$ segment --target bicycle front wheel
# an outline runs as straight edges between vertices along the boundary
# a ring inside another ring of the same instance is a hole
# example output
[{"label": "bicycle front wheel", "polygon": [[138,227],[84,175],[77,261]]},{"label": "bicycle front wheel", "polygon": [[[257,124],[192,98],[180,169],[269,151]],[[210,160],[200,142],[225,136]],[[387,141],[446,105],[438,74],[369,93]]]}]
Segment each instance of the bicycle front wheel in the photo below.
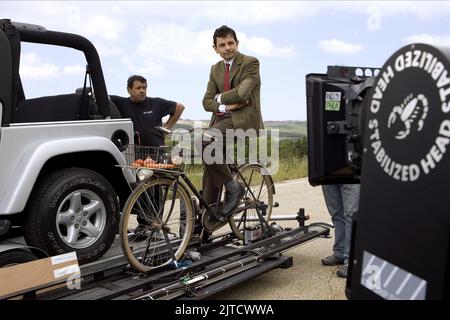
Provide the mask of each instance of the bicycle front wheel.
[{"label": "bicycle front wheel", "polygon": [[273,201],[274,187],[272,179],[270,175],[264,174],[266,170],[261,164],[247,164],[239,168],[240,175],[236,172],[234,179],[245,187],[246,191],[243,199],[237,209],[238,213],[229,217],[229,224],[231,229],[239,240],[244,240],[244,228],[262,224],[261,223],[256,208],[257,205],[267,205],[263,219],[269,223],[273,206]]},{"label": "bicycle front wheel", "polygon": [[183,185],[173,178],[155,176],[147,183],[138,185],[129,197],[124,207],[120,222],[120,234],[122,249],[131,265],[136,269],[142,272],[147,272],[178,260],[183,256],[192,234],[194,217],[189,194]]}]

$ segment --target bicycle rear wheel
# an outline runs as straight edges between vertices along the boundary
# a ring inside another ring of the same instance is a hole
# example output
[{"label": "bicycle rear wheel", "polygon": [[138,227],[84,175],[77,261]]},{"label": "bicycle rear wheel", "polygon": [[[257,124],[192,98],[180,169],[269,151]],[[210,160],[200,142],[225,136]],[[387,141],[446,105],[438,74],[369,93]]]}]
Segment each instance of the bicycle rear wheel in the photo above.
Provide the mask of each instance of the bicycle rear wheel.
[{"label": "bicycle rear wheel", "polygon": [[269,223],[273,206],[273,200],[274,188],[272,178],[268,175],[264,175],[266,169],[261,164],[247,164],[238,169],[241,175],[236,173],[234,179],[245,187],[246,191],[243,199],[239,205],[237,210],[244,208],[246,209],[228,218],[230,227],[238,239],[244,240],[244,228],[256,225],[260,225],[256,208],[256,205],[261,202],[267,205],[266,212],[263,218]]},{"label": "bicycle rear wheel", "polygon": [[175,178],[154,176],[148,183],[138,185],[129,197],[124,207],[120,222],[120,233],[122,249],[131,265],[136,269],[142,272],[146,272],[163,266],[180,259],[184,253],[192,234],[194,219],[192,205],[188,192]]}]

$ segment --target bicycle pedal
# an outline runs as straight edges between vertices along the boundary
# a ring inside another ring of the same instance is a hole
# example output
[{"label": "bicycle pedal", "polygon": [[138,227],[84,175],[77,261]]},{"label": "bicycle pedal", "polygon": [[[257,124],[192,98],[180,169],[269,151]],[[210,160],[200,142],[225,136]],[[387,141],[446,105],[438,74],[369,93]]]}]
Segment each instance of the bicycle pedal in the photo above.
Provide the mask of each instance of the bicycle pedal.
[{"label": "bicycle pedal", "polygon": [[202,224],[204,228],[206,231],[211,233],[220,228],[228,223],[228,219],[216,221],[217,220],[211,220],[207,214],[204,214],[202,218]]}]

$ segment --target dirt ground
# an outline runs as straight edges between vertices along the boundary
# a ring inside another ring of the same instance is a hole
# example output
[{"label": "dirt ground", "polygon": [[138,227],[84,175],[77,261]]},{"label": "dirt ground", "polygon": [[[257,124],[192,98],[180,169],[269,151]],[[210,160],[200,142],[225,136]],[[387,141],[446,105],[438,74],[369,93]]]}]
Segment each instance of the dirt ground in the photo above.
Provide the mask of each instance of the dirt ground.
[{"label": "dirt ground", "polygon": [[[302,300],[345,300],[345,280],[336,276],[336,267],[327,267],[320,264],[320,259],[332,253],[333,238],[320,238],[286,251],[284,255],[293,257],[293,266],[287,269],[275,269],[257,277],[246,281],[212,298],[219,300]],[[331,220],[326,208],[323,197],[321,187],[311,187],[306,178],[284,182],[276,185],[276,192],[274,200],[280,203],[279,208],[274,208],[272,216],[281,215],[295,215],[300,208],[305,208],[305,213],[311,216],[309,222],[325,222],[331,224]],[[279,226],[294,227],[298,226],[297,221],[279,221]],[[333,228],[329,234],[334,235]]]}]

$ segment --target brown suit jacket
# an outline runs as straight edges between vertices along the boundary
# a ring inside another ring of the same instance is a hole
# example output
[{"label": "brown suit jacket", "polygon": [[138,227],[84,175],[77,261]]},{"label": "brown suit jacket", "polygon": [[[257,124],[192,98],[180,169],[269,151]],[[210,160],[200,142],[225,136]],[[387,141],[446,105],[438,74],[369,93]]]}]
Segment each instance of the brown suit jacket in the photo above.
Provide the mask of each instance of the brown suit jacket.
[{"label": "brown suit jacket", "polygon": [[261,82],[259,68],[259,62],[257,58],[245,55],[238,52],[232,65],[230,71],[230,75],[231,89],[223,93],[225,70],[225,65],[223,60],[212,66],[206,92],[203,99],[203,106],[206,111],[213,113],[210,124],[210,126],[214,123],[219,104],[215,99],[216,94],[222,93],[221,100],[222,104],[228,105],[235,104],[241,104],[240,109],[230,112],[235,129],[241,129],[246,130],[250,128],[257,130],[264,128],[263,123],[260,106],[260,88]]}]

